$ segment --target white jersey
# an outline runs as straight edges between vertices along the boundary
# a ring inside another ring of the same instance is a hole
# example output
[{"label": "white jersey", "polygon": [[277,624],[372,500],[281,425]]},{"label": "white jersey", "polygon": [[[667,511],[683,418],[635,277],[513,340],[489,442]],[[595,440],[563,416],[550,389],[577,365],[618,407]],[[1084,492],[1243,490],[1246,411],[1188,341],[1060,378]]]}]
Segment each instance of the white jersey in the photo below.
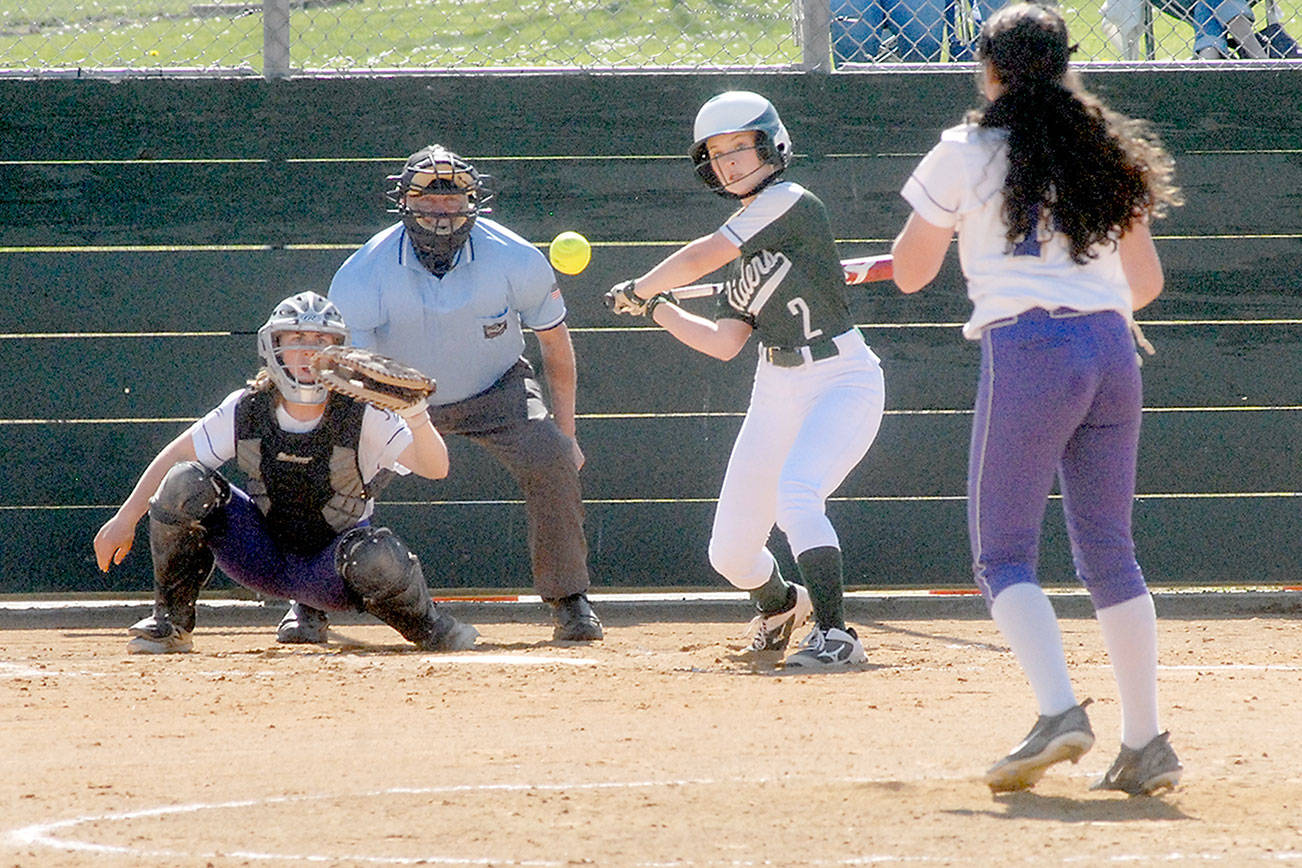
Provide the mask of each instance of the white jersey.
[{"label": "white jersey", "polygon": [[[412,434],[404,421],[394,413],[367,404],[363,417],[360,440],[358,446],[358,462],[364,482],[369,483],[381,469],[392,470],[405,475],[411,471],[399,463],[399,456],[413,441]],[[190,435],[198,461],[209,469],[216,470],[236,456],[235,416],[237,403],[248,391],[242,388],[233,392],[217,407],[195,422],[190,429]],[[305,433],[312,430],[320,420],[306,423],[293,418],[279,405],[276,411],[277,422],[283,430],[295,433]],[[366,506],[366,516],[370,515],[374,505],[372,500]]]},{"label": "white jersey", "polygon": [[1103,244],[1093,250],[1099,255],[1082,265],[1072,261],[1066,236],[1051,232],[1042,220],[1038,238],[1024,241],[1009,252],[1003,213],[1003,187],[1007,171],[1006,131],[965,124],[945,130],[939,143],[927,154],[904,185],[901,193],[921,218],[934,225],[957,230],[960,262],[974,310],[963,331],[966,338],[977,340],[986,325],[1036,307],[1050,310],[1066,307],[1085,312],[1114,310],[1129,318],[1132,314],[1132,299],[1116,245]]}]

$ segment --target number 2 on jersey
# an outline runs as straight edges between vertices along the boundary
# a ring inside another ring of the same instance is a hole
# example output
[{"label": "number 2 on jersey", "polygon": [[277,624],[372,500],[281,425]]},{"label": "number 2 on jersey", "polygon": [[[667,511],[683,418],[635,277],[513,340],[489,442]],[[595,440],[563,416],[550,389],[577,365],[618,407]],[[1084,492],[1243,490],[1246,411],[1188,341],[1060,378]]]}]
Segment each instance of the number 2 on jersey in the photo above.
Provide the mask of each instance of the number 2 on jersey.
[{"label": "number 2 on jersey", "polygon": [[811,330],[811,316],[809,306],[802,297],[795,297],[788,302],[786,306],[790,314],[801,316],[804,337],[807,341],[817,337],[823,333],[822,329]]}]

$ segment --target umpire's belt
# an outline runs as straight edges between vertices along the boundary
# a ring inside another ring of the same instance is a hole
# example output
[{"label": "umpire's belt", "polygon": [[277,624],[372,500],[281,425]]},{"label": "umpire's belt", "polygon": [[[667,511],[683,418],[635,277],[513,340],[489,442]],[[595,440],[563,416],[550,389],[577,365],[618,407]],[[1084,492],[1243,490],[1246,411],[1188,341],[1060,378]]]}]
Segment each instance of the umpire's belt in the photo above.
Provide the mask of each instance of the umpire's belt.
[{"label": "umpire's belt", "polygon": [[838,355],[839,350],[833,338],[829,338],[803,346],[794,347],[764,346],[762,350],[763,358],[771,364],[780,367],[797,367],[809,362],[819,361]]}]

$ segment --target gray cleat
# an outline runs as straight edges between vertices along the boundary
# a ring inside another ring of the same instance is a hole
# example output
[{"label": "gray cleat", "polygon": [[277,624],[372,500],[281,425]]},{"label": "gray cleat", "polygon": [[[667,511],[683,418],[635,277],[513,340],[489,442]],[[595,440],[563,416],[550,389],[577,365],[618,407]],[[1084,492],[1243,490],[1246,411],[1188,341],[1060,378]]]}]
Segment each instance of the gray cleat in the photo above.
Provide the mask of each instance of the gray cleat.
[{"label": "gray cleat", "polygon": [[187,653],[193,651],[193,643],[190,632],[178,628],[165,617],[150,616],[137,622],[129,628],[129,634],[133,637],[128,644],[128,654],[156,654]]},{"label": "gray cleat", "polygon": [[801,643],[797,651],[787,657],[783,668],[788,671],[807,672],[830,672],[847,670],[865,663],[867,659],[864,647],[853,627],[842,629],[833,627],[825,629],[816,626]]},{"label": "gray cleat", "polygon": [[1093,745],[1095,739],[1085,709],[1093,700],[1087,700],[1057,715],[1049,716],[1041,715],[1029,733],[1014,751],[999,761],[986,772],[985,781],[993,793],[1008,792],[1031,788],[1041,778],[1050,765],[1066,760],[1076,763]]},{"label": "gray cleat", "polygon": [[448,652],[468,650],[473,648],[479,633],[477,629],[471,625],[458,621],[451,615],[436,608],[433,611],[434,619],[433,628],[428,638],[418,643],[419,647],[425,651]]},{"label": "gray cleat", "polygon": [[277,631],[277,642],[287,644],[327,644],[328,626],[328,616],[326,612],[291,599],[289,608],[279,625]]},{"label": "gray cleat", "polygon": [[1142,748],[1137,750],[1122,745],[1119,754],[1109,770],[1092,786],[1092,790],[1119,790],[1134,796],[1151,794],[1160,789],[1173,789],[1180,779],[1183,768],[1169,742],[1170,732],[1163,732],[1151,740]]}]

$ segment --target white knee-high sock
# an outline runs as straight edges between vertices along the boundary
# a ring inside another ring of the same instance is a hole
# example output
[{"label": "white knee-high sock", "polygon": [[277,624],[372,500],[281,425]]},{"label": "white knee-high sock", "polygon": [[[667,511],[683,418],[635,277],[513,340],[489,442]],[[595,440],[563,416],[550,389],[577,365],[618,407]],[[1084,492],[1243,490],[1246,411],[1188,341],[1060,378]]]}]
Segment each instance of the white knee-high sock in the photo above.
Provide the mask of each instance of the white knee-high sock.
[{"label": "white knee-high sock", "polygon": [[990,609],[993,619],[1010,646],[1025,674],[1035,695],[1040,715],[1058,715],[1077,704],[1067,668],[1057,618],[1049,600],[1039,585],[1021,581],[1005,589],[996,597]]},{"label": "white knee-high sock", "polygon": [[1159,733],[1156,673],[1157,663],[1157,637],[1155,607],[1151,595],[1146,593],[1123,603],[1097,610],[1096,615],[1117,683],[1122,712],[1122,743],[1136,749],[1142,748]]}]

